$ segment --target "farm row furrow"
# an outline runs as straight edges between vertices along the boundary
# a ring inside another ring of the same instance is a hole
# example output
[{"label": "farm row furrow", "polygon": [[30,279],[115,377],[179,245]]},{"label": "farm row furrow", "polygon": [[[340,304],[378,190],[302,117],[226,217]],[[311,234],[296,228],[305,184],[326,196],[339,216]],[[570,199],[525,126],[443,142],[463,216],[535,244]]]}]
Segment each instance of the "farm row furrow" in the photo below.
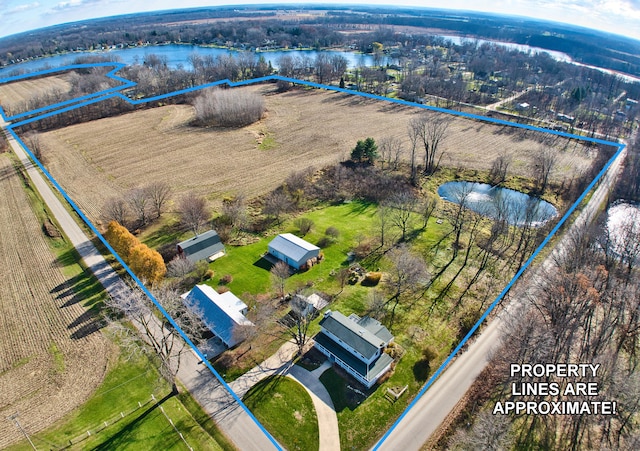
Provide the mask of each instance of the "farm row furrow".
[{"label": "farm row furrow", "polygon": [[45,428],[82,403],[90,395],[104,375],[107,358],[107,343],[100,333],[82,333],[90,320],[81,304],[76,302],[71,285],[60,271],[43,235],[40,223],[30,206],[22,184],[7,155],[0,155],[0,192],[0,254],[0,449],[23,438],[22,434],[7,417],[17,412],[21,423],[29,433],[33,434]]},{"label": "farm row furrow", "polygon": [[[242,88],[263,92],[267,109],[265,118],[243,129],[197,128],[190,125],[193,118],[192,107],[185,105],[174,105],[138,111],[120,116],[93,121],[42,134],[41,141],[51,172],[91,220],[99,222],[101,209],[107,199],[120,195],[127,190],[158,180],[168,182],[178,197],[188,191],[214,198],[238,191],[250,197],[263,194],[279,185],[293,171],[313,166],[319,168],[345,159],[357,140],[371,135],[377,140],[395,135],[408,145],[407,129],[409,121],[424,110],[318,90],[298,91],[281,94],[272,93],[273,87],[268,85]],[[445,154],[442,165],[487,170],[497,156],[505,154],[513,157],[511,168],[518,175],[530,175],[531,156],[543,145],[536,139],[539,133],[452,117],[448,136],[442,144]],[[560,138],[553,146],[559,153],[558,168],[563,168],[562,176],[570,180],[592,164],[593,156],[587,154],[582,144],[572,145],[565,151],[560,151],[568,142]],[[276,143],[270,150],[259,150],[256,137],[268,133]],[[424,157],[419,152],[418,161]]]}]

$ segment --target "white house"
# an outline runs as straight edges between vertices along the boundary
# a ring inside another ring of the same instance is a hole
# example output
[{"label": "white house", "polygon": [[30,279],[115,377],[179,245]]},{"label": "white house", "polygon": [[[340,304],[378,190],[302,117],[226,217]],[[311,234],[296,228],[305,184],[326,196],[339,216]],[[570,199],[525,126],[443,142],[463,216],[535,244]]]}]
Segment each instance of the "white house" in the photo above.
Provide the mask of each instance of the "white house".
[{"label": "white house", "polygon": [[196,309],[202,320],[210,331],[220,339],[226,346],[230,348],[238,344],[242,341],[241,334],[237,333],[239,326],[253,326],[253,323],[246,318],[247,308],[246,304],[230,292],[219,294],[211,287],[207,285],[196,285],[193,289],[181,296],[184,302],[187,307]]}]

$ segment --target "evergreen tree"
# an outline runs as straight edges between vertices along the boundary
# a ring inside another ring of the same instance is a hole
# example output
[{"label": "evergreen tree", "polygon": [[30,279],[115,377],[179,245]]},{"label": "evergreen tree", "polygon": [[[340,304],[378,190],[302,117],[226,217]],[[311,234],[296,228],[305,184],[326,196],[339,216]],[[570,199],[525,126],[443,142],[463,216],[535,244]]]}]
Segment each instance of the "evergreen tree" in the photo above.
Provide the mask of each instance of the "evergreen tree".
[{"label": "evergreen tree", "polygon": [[373,138],[369,137],[364,140],[359,140],[354,148],[351,152],[351,159],[356,162],[360,163],[364,163],[373,164],[375,160],[378,156],[378,147]]}]

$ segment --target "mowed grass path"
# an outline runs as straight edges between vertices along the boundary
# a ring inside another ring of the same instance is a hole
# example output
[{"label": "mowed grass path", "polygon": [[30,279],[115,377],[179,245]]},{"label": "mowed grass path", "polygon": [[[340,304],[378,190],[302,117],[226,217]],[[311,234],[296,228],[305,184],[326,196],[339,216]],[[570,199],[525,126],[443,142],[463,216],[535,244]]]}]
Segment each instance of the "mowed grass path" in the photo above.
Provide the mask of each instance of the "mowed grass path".
[{"label": "mowed grass path", "polygon": [[243,400],[247,406],[261,422],[285,448],[291,451],[318,451],[319,437],[319,431],[316,413],[311,398],[300,384],[286,377],[276,376],[265,379],[254,386],[245,396]]}]

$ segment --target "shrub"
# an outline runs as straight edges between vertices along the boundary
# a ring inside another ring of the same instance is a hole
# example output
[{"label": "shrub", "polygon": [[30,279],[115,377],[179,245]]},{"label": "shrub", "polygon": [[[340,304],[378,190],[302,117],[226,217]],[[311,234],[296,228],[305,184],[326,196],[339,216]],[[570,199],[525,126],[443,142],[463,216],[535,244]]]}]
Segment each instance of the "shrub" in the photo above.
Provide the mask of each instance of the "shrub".
[{"label": "shrub", "polygon": [[264,101],[261,95],[253,92],[239,89],[217,89],[204,92],[194,100],[194,107],[196,111],[196,120],[199,124],[206,125],[213,125],[225,127],[240,127],[248,125],[259,120],[264,113],[265,109]]},{"label": "shrub", "polygon": [[364,258],[368,256],[371,252],[372,248],[372,244],[369,240],[365,240],[357,245],[353,250],[354,256],[359,260]]},{"label": "shrub", "polygon": [[226,286],[218,286],[216,290],[216,291],[218,294],[222,294],[230,291],[228,287]]},{"label": "shrub", "polygon": [[368,272],[365,276],[364,280],[362,281],[362,285],[367,286],[377,286],[380,281],[382,276],[382,272]]},{"label": "shrub", "polygon": [[294,225],[299,229],[301,235],[304,236],[313,228],[314,223],[311,219],[302,217],[303,218],[298,218],[294,221]]},{"label": "shrub", "polygon": [[324,236],[320,238],[317,243],[317,246],[321,248],[325,248],[333,244],[335,242],[334,241],[331,237],[325,236]]},{"label": "shrub", "polygon": [[338,238],[340,234],[339,230],[335,227],[331,226],[326,229],[325,234],[326,236],[334,238]]},{"label": "shrub", "polygon": [[227,285],[233,281],[233,278],[231,274],[224,274],[220,279],[220,284],[223,285]]},{"label": "shrub", "polygon": [[212,278],[213,278],[214,274],[215,274],[213,270],[209,269],[205,272],[204,276],[204,280],[208,280]]}]

